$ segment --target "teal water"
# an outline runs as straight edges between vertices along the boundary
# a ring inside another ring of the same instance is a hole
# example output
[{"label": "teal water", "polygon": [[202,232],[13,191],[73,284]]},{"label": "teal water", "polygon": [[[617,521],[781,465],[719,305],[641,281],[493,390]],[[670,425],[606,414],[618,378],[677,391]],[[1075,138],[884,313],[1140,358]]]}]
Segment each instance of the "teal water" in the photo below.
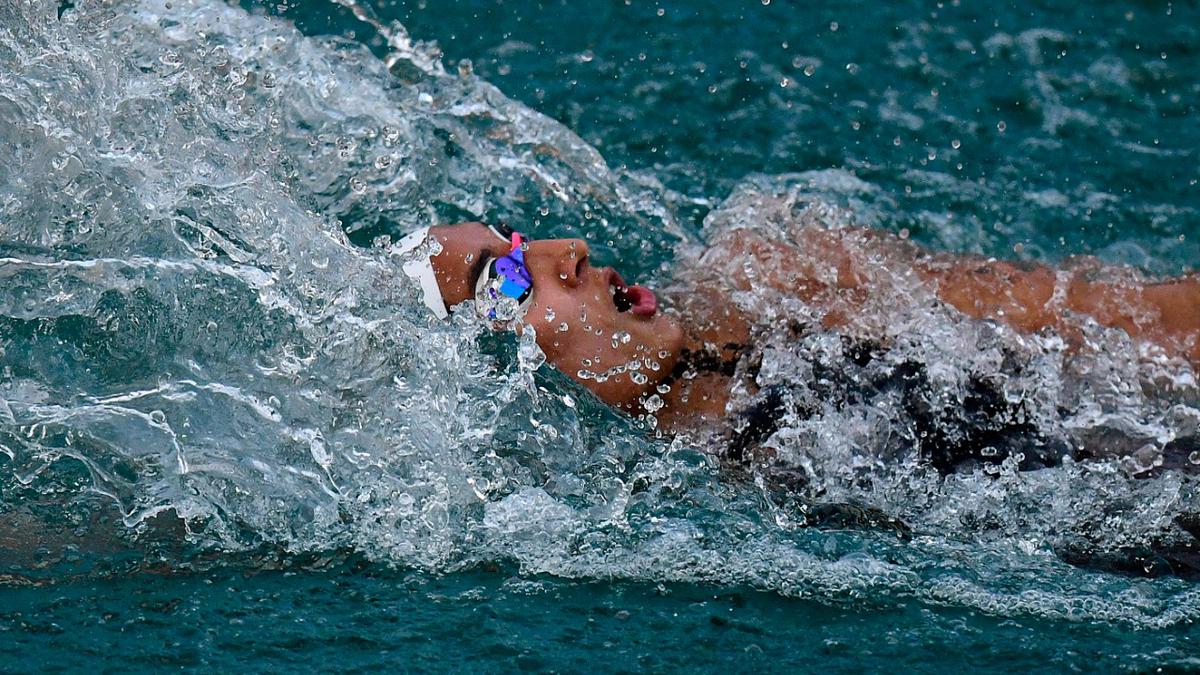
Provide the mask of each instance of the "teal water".
[{"label": "teal water", "polygon": [[787,599],[746,589],[519,578],[508,573],[470,573],[440,577],[351,569],[319,574],[218,574],[203,578],[119,580],[110,584],[9,591],[1,615],[9,631],[1,649],[7,670],[76,670],[104,661],[125,669],[164,670],[388,670],[451,672],[572,671],[599,668],[615,672],[676,671],[723,672],[820,670],[830,672],[963,670],[983,664],[1022,672],[1190,670],[1196,666],[1194,637],[1180,628],[1147,635],[1084,622],[1066,623],[996,617],[960,609],[905,605],[864,609]]},{"label": "teal water", "polygon": [[[675,252],[726,226],[821,204],[848,208],[837,217],[898,232],[940,249],[1046,261],[1084,253],[1161,275],[1196,269],[1199,258],[1200,13],[1193,3],[1111,3],[1079,10],[1041,2],[979,7],[965,3],[603,2],[244,3],[146,2],[0,3],[0,671],[177,669],[630,670],[1187,670],[1196,667],[1200,590],[1155,552],[1189,540],[1177,523],[1200,509],[1194,476],[1173,470],[1133,480],[1118,461],[1018,473],[1012,465],[942,478],[913,462],[868,462],[903,410],[847,411],[790,426],[813,483],[800,500],[862,503],[901,517],[914,533],[802,528],[795,505],[719,468],[702,449],[655,436],[608,412],[542,363],[534,345],[485,333],[467,314],[439,326],[423,315],[387,253],[390,240],[421,225],[467,218],[508,219],[538,236],[586,236],[601,257],[636,275],[666,281]],[[1050,358],[1029,361],[1030,394],[1102,449],[1136,439],[1153,447],[1198,431],[1200,401],[1193,373],[1125,355],[1120,341],[1081,381]],[[993,361],[967,327],[917,316],[911,352],[953,374],[986,370]],[[784,360],[776,377],[801,380],[802,362]],[[1079,567],[1080,556],[1122,561]]]}]

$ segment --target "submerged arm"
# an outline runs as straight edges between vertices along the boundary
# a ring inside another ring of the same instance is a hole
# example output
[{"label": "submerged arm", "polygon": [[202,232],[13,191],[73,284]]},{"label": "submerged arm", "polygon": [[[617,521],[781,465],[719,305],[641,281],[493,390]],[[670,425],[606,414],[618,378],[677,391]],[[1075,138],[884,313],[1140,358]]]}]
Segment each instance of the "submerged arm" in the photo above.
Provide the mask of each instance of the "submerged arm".
[{"label": "submerged arm", "polygon": [[820,306],[825,327],[842,327],[860,318],[869,300],[882,298],[894,290],[887,287],[913,275],[942,301],[970,317],[998,321],[1028,333],[1050,328],[1071,336],[1070,315],[1086,316],[1107,327],[1122,329],[1134,338],[1148,340],[1200,366],[1200,277],[1196,273],[1159,282],[1148,282],[1130,268],[1104,267],[1094,262],[1057,270],[1041,264],[1008,262],[972,256],[932,253],[891,233],[861,229],[832,229],[805,227],[792,232],[793,243],[778,241],[748,230],[731,231],[714,244],[705,257],[722,256],[729,285],[739,291],[762,285]]},{"label": "submerged arm", "polygon": [[939,298],[969,316],[1000,321],[1027,332],[1050,328],[1068,334],[1067,313],[1090,317],[1103,326],[1121,329],[1131,336],[1156,343],[1172,353],[1184,356],[1194,364],[1200,364],[1200,279],[1195,274],[1159,282],[1146,282],[1129,270],[1097,267],[1055,270],[1041,265],[1023,265],[1002,261],[929,256],[915,262],[914,267],[920,275],[934,285]]}]

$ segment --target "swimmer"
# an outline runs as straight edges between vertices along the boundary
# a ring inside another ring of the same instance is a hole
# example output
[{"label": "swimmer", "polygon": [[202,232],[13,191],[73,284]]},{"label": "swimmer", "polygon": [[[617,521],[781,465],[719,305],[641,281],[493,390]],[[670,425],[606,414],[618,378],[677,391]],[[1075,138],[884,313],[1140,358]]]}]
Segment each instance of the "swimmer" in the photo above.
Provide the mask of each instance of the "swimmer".
[{"label": "swimmer", "polygon": [[[426,304],[440,317],[448,308],[472,299],[495,323],[536,330],[536,340],[550,363],[610,405],[634,415],[653,413],[661,428],[672,431],[715,425],[727,418],[732,388],[755,386],[736,377],[738,363],[763,327],[733,300],[734,294],[759,286],[818,308],[824,329],[869,329],[868,308],[894,299],[897,282],[925,290],[950,309],[972,319],[998,322],[1024,333],[1052,330],[1078,348],[1080,320],[1124,331],[1135,340],[1161,350],[1162,354],[1200,366],[1200,277],[1194,274],[1158,282],[1145,282],[1131,270],[1104,266],[1086,259],[1061,268],[930,252],[893,234],[861,229],[800,228],[786,241],[745,229],[721,235],[678,276],[670,291],[671,309],[664,309],[653,290],[626,281],[614,268],[595,265],[586,241],[579,239],[532,239],[510,229],[475,223],[431,227],[427,233],[440,244],[440,253],[406,266],[415,278],[423,278]],[[417,247],[427,235],[423,229],[399,245],[405,252]]]}]

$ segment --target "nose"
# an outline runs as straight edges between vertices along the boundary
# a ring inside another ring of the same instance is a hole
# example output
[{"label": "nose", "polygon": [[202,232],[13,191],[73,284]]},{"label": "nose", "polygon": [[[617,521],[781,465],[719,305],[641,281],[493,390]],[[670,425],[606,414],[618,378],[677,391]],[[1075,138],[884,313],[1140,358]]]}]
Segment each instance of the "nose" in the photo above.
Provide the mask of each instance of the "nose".
[{"label": "nose", "polygon": [[538,267],[550,270],[557,274],[560,283],[570,287],[577,287],[585,281],[589,270],[589,249],[587,243],[580,239],[556,239],[531,242],[528,253],[536,253],[533,257],[543,263]]}]

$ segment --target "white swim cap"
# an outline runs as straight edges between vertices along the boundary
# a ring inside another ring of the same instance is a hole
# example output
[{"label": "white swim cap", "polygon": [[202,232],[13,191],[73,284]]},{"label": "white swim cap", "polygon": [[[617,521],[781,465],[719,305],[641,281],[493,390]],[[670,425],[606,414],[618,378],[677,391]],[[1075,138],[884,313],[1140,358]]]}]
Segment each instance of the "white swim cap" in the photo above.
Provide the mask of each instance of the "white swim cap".
[{"label": "white swim cap", "polygon": [[[407,235],[392,247],[391,255],[406,256],[413,258],[401,264],[406,275],[416,282],[421,289],[424,305],[439,319],[445,319],[448,315],[443,297],[432,266],[431,257],[441,253],[441,245],[435,238],[429,237],[429,227],[424,227]],[[424,246],[422,250],[416,250]]]}]

